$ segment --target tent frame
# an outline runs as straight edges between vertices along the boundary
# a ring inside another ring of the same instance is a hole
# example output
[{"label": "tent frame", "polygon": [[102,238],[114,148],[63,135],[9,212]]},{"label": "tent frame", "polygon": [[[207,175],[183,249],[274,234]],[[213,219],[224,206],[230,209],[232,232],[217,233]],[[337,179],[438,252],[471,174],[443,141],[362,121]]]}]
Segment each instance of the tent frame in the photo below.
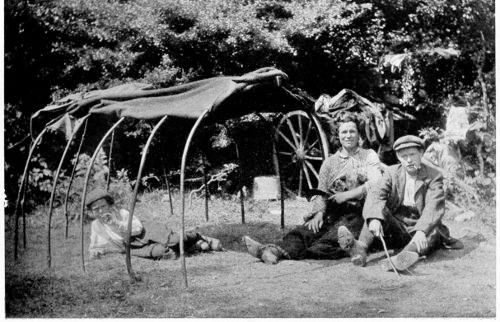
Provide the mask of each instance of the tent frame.
[{"label": "tent frame", "polygon": [[[86,137],[88,123],[91,113],[82,118],[81,123],[73,130],[60,159],[53,181],[53,185],[49,202],[47,236],[48,243],[47,256],[47,265],[50,269],[52,265],[51,256],[51,222],[57,185],[61,172],[62,167],[72,144],[81,128],[83,129],[76,155],[76,161],[73,166],[65,197],[64,204],[66,223],[65,235],[67,239],[69,222],[68,215],[68,201],[82,147]],[[185,177],[187,157],[196,133],[209,113],[208,109],[198,118],[191,129],[184,146],[181,162],[181,178],[180,182],[181,206],[181,229],[180,250],[181,268],[183,276],[183,286],[188,287],[187,273],[184,248],[186,203],[185,198]],[[111,136],[108,157],[108,162],[111,160],[115,131],[118,126],[124,121],[126,117],[122,117],[112,125],[102,137],[98,145],[94,150],[85,174],[84,184],[80,208],[81,256],[81,269],[86,272],[84,241],[84,228],[85,204],[90,176],[95,161],[100,150],[109,136]],[[137,281],[137,277],[132,268],[130,250],[130,242],[133,216],[141,181],[137,179],[129,207],[129,220],[127,225],[126,262],[127,271],[131,281]],[[156,133],[168,118],[167,114],[161,118],[152,130],[144,147],[138,171],[137,178],[141,178],[150,146]],[[209,193],[207,183],[206,163],[204,163],[205,191],[205,219],[209,221]],[[240,183],[240,194],[241,216],[242,223],[245,223],[245,212],[243,188]],[[45,128],[35,140],[31,147],[28,160],[46,132]],[[237,160],[241,168],[241,156],[237,140],[233,138]],[[281,227],[284,228],[284,198],[281,197]],[[274,128],[271,122],[264,118],[261,113],[255,112],[256,115]],[[280,182],[280,194],[284,197],[284,186],[279,172]],[[272,140],[273,146],[273,157],[278,163],[274,140]],[[18,204],[25,187],[23,183],[18,196]],[[110,176],[108,173],[106,185],[106,190],[109,190]],[[27,162],[24,173],[25,177],[29,167],[29,162]],[[224,124],[231,138],[232,134],[228,126]],[[240,182],[242,177],[240,168],[239,173]],[[18,238],[17,234],[18,228],[16,228],[16,242]],[[25,183],[25,178],[21,181]],[[169,198],[171,192],[169,188]]]},{"label": "tent frame", "polygon": [[[82,142],[86,131],[87,125],[87,121],[90,115],[86,115],[86,116],[82,118],[82,122],[78,124],[72,133],[70,138],[69,138],[65,148],[61,157],[53,180],[52,189],[49,201],[48,219],[47,234],[48,245],[47,252],[47,265],[49,269],[51,266],[51,224],[53,208],[53,205],[57,183],[63,165],[72,142],[77,133],[84,123],[84,132],[82,138]],[[75,168],[78,161],[78,159],[75,164]],[[66,230],[66,238],[67,236],[67,228]]]},{"label": "tent frame", "polygon": [[164,115],[160,120],[155,126],[152,130],[144,147],[143,148],[141,159],[137,175],[136,183],[130,203],[129,210],[129,214],[127,226],[127,234],[128,238],[126,240],[126,265],[129,276],[132,281],[136,281],[137,278],[133,271],[131,263],[130,245],[131,241],[131,236],[133,216],[137,199],[137,196],[141,181],[140,179],[142,175],[148,152],[150,146],[155,135],[158,130],[168,118],[168,115]]},{"label": "tent frame", "polygon": [[119,126],[125,119],[125,117],[122,117],[112,125],[104,135],[95,150],[86,171],[83,189],[81,200],[80,217],[81,239],[81,255],[82,269],[85,273],[85,268],[84,235],[84,216],[85,208],[86,196],[90,174],[99,151],[103,145],[106,139],[114,132],[115,128]]},{"label": "tent frame", "polygon": [[[81,118],[81,122],[74,130],[67,143],[58,165],[54,179],[49,204],[48,240],[47,265],[51,268],[51,223],[56,187],[63,165],[71,145],[77,134],[84,124],[76,156],[76,160],[72,170],[64,201],[64,211],[66,218],[66,225],[65,236],[68,237],[69,218],[68,213],[68,201],[82,147],[86,137],[88,121],[92,113],[91,111]],[[188,284],[184,245],[185,229],[186,198],[185,193],[185,177],[187,157],[197,131],[210,114],[211,109],[206,109],[199,115],[191,129],[185,142],[181,160],[180,184],[181,206],[181,236],[179,245],[180,251],[181,268],[183,277],[183,285],[187,288]],[[126,261],[127,271],[132,282],[139,280],[132,269],[130,249],[132,222],[137,196],[141,182],[140,178],[144,169],[149,149],[155,135],[170,115],[163,115],[152,130],[142,151],[142,156],[138,171],[137,178],[129,208],[129,216],[127,225],[126,252]],[[125,120],[126,116],[121,116],[107,131],[102,137],[93,154],[86,170],[80,208],[81,256],[81,266],[84,273],[85,271],[84,228],[85,205],[90,175],[98,153],[107,139],[111,134],[110,145],[108,155],[109,168],[111,172],[112,153],[114,142],[115,129]],[[26,177],[33,152],[40,142],[42,137],[47,131],[49,127],[45,127],[31,144],[25,169],[23,173],[16,203],[15,216],[16,221],[15,230],[15,256],[17,260],[18,226],[18,210],[20,202],[24,210],[24,197],[26,185]],[[241,182],[242,177],[240,149],[236,140],[234,139],[236,155],[239,165],[241,217],[245,224],[245,213],[243,189]],[[209,194],[206,167],[206,157],[203,153],[205,192],[205,219],[209,221]],[[284,228],[284,184],[279,166],[277,173],[280,181],[281,228]],[[276,143],[273,138],[272,143],[272,154],[276,164],[280,161],[277,156]],[[171,212],[173,213],[170,185],[166,176]],[[276,130],[275,126],[258,112],[254,112],[257,116],[265,121]],[[219,104],[227,97],[223,95],[213,103],[213,107]],[[106,183],[106,190],[109,190],[111,173],[109,171]],[[275,76],[276,83],[280,86],[280,76]],[[231,137],[231,132],[226,123],[224,125]],[[309,115],[313,113],[305,110]],[[296,110],[301,110],[300,106]]]},{"label": "tent frame", "polygon": [[21,207],[22,216],[23,220],[23,234],[24,248],[26,248],[26,227],[25,214],[24,210],[27,176],[32,155],[34,151],[41,141],[44,134],[47,133],[48,129],[46,126],[39,134],[31,144],[24,170],[22,175],[14,212],[15,223],[14,242],[14,256],[17,261],[18,255],[18,243],[19,217],[18,215],[19,211],[19,207]]}]

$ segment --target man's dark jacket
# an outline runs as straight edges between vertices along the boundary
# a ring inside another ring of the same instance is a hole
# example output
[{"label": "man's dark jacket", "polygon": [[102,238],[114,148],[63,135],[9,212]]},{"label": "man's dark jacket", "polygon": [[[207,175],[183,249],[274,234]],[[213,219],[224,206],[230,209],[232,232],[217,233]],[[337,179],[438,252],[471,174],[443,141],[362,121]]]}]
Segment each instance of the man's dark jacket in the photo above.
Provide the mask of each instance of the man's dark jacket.
[{"label": "man's dark jacket", "polygon": [[400,221],[401,220],[409,233],[420,230],[427,235],[435,228],[441,228],[442,225],[441,220],[444,214],[445,208],[445,196],[443,186],[443,177],[439,171],[427,165],[423,161],[417,175],[414,200],[415,200],[416,213],[398,211],[403,204],[406,175],[404,167],[400,164],[394,165],[387,168],[381,180],[368,191],[367,198],[363,210],[363,216],[365,220],[374,219],[384,220],[388,216],[393,216]]}]

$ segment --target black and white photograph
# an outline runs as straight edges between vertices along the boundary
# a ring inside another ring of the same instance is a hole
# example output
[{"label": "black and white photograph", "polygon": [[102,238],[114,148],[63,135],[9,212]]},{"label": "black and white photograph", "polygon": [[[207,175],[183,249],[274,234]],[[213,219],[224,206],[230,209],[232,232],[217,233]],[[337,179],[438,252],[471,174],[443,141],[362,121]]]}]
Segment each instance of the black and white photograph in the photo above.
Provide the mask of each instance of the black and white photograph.
[{"label": "black and white photograph", "polygon": [[495,0],[3,0],[2,49],[2,162],[1,189],[3,236],[0,318],[78,318],[197,318],[343,318],[444,318],[493,319],[497,318],[496,101]]}]

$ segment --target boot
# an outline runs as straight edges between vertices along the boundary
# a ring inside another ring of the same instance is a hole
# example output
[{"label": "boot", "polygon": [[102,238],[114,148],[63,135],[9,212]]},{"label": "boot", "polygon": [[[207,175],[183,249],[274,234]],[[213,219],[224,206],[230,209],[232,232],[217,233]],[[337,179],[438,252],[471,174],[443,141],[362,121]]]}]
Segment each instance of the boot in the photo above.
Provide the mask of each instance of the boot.
[{"label": "boot", "polygon": [[166,260],[173,260],[177,259],[177,255],[173,249],[167,248],[165,252],[161,258],[161,259]]},{"label": "boot", "polygon": [[150,257],[154,259],[158,259],[163,257],[163,255],[167,252],[169,248],[167,248],[164,246],[160,244],[153,244],[150,250]]},{"label": "boot", "polygon": [[218,239],[201,235],[202,239],[206,241],[208,243],[210,250],[215,251],[221,251],[223,250],[221,241]]},{"label": "boot", "polygon": [[355,239],[352,233],[344,226],[340,226],[338,229],[338,242],[341,248],[347,252],[351,258],[351,262],[356,266],[365,266],[367,258],[367,247],[361,242]]},{"label": "boot", "polygon": [[248,253],[255,257],[267,264],[277,264],[281,259],[286,258],[290,258],[287,252],[277,245],[271,244],[264,245],[252,239],[248,236],[244,236],[241,240],[245,243]]},{"label": "boot", "polygon": [[256,258],[261,259],[263,250],[264,250],[264,245],[252,239],[248,236],[244,236],[243,235],[242,240],[246,247],[249,254]]},{"label": "boot", "polygon": [[195,249],[196,249],[203,252],[206,251],[210,250],[210,246],[208,242],[203,239],[201,239],[197,241],[195,245]]},{"label": "boot", "polygon": [[[419,259],[419,254],[415,252],[411,251],[403,250],[398,254],[394,256],[391,257],[391,261],[392,261],[396,270],[400,271],[404,271],[406,270],[416,263]],[[382,264],[384,269],[388,271],[393,270],[393,269],[388,260],[385,260]]]}]

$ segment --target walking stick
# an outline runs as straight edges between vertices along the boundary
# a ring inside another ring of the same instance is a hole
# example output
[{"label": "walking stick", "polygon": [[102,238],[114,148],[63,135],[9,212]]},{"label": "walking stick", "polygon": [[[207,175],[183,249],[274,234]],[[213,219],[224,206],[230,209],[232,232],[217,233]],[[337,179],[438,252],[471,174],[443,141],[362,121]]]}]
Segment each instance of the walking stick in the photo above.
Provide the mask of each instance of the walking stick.
[{"label": "walking stick", "polygon": [[401,277],[398,271],[392,261],[388,252],[385,241],[382,235],[377,236],[379,237],[382,243],[384,250],[384,251],[389,262],[393,270],[394,270],[398,277]]}]

